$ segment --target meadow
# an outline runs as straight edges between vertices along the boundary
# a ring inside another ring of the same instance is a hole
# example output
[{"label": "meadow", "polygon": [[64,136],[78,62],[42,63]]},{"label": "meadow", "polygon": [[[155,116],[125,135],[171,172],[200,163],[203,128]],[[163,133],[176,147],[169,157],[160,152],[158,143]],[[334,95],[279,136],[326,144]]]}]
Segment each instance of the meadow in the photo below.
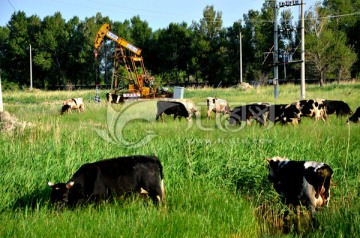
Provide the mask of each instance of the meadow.
[{"label": "meadow", "polygon": [[[346,124],[346,117],[338,118],[331,114],[327,121],[314,123],[313,118],[303,118],[300,125],[270,125],[263,127],[255,123],[251,126],[229,126],[225,117],[206,119],[205,97],[214,96],[228,100],[231,107],[253,102],[290,103],[300,99],[300,85],[280,85],[278,99],[274,99],[272,86],[266,86],[244,91],[235,88],[219,89],[207,88],[203,89],[185,88],[185,98],[192,98],[202,109],[201,119],[175,121],[169,117],[165,117],[165,123],[155,121],[156,101],[150,100],[108,106],[105,102],[105,90],[100,92],[102,103],[91,102],[90,98],[95,96],[95,90],[67,91],[3,91],[4,109],[21,121],[31,122],[32,126],[1,134],[0,139],[0,237],[357,237],[360,233],[360,145],[360,124]],[[120,199],[68,209],[58,210],[49,203],[50,189],[46,182],[66,182],[82,164],[102,159],[135,154],[149,154],[159,156],[164,168],[166,196],[166,207],[157,208],[137,197],[125,200]],[[268,172],[265,158],[276,156],[285,156],[294,160],[308,160],[325,162],[333,168],[334,174],[329,207],[321,209],[315,214],[314,221],[308,219],[306,208],[302,209],[301,227],[297,227],[291,209],[281,204],[278,196],[267,179]],[[314,85],[307,86],[306,98],[321,98],[346,101],[354,112],[360,104],[360,83],[332,84],[321,87]],[[85,103],[85,112],[59,115],[63,99],[83,96]],[[291,215],[284,219],[284,213],[289,210]]]}]

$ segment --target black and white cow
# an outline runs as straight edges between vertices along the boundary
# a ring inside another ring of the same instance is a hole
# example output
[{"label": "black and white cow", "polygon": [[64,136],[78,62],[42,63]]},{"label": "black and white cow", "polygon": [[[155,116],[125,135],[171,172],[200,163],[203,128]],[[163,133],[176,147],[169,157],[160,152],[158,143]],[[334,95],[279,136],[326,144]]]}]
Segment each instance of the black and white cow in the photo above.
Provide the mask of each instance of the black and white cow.
[{"label": "black and white cow", "polygon": [[281,122],[284,124],[290,123],[295,125],[301,122],[301,112],[300,103],[298,102],[294,102],[294,103],[287,105],[286,106],[283,110],[281,116],[280,114],[281,120]]},{"label": "black and white cow", "polygon": [[298,103],[294,103],[290,104],[274,104],[269,106],[267,118],[270,121],[274,123],[279,122],[283,123],[281,124],[286,124],[290,123],[295,125],[299,123],[301,118],[301,112]]},{"label": "black and white cow", "polygon": [[359,123],[360,121],[360,107],[358,107],[355,112],[352,116],[348,118],[347,123],[351,122],[350,121],[355,123]]},{"label": "black and white cow", "polygon": [[266,124],[266,120],[268,116],[269,104],[267,103],[252,103],[254,104],[250,104],[236,107],[232,110],[229,118],[228,119],[229,124],[232,125],[237,124],[241,124],[242,122],[246,122],[249,126],[250,124],[250,119],[254,119],[260,123],[261,125],[265,125]]},{"label": "black and white cow", "polygon": [[274,123],[281,121],[282,121],[282,116],[287,105],[288,104],[271,104],[273,105],[269,105],[269,112],[267,116],[267,119]]},{"label": "black and white cow", "polygon": [[276,157],[271,158],[267,158],[269,171],[269,179],[273,184],[275,191],[281,196],[282,200],[285,204],[292,204],[296,206],[302,204],[307,205],[311,212],[315,212],[317,207],[321,206],[328,205],[330,197],[330,182],[332,177],[333,171],[330,166],[324,163],[309,161],[292,161],[286,158]]},{"label": "black and white cow", "polygon": [[320,119],[322,119],[325,123],[325,121],[327,117],[326,111],[325,104],[323,99],[311,99],[307,100],[301,100],[295,103],[299,103],[299,105],[301,109],[301,116],[312,117],[314,117],[316,122]]},{"label": "black and white cow", "polygon": [[185,108],[188,110],[189,116],[199,117],[201,116],[201,112],[200,111],[196,106],[193,100],[189,99],[185,99],[184,98],[180,99],[168,99],[167,101],[175,102],[179,102],[183,104],[184,104]]},{"label": "black and white cow", "polygon": [[348,104],[346,102],[339,100],[324,100],[324,101],[326,112],[327,115],[332,114],[336,114],[337,116],[338,117],[344,115],[349,115],[352,113],[350,108]]},{"label": "black and white cow", "polygon": [[160,160],[154,156],[149,156],[137,155],[135,156],[121,157],[103,160],[92,163],[88,163],[81,166],[68,182],[54,184],[48,181],[48,185],[52,188],[51,195],[51,202],[55,203],[66,204],[72,206],[98,200],[119,196],[127,196],[133,194],[147,194],[156,205],[160,204],[163,200],[165,195],[164,189],[163,170]]},{"label": "black and white cow", "polygon": [[179,102],[165,101],[158,101],[157,104],[157,110],[156,119],[157,121],[160,116],[163,122],[164,121],[163,116],[163,114],[170,115],[174,115],[174,120],[178,117],[180,121],[181,117],[182,117],[186,118],[188,121],[191,120],[191,116],[186,108],[183,103]]},{"label": "black and white cow", "polygon": [[215,114],[216,116],[221,113],[224,115],[226,114],[230,114],[230,108],[229,104],[226,100],[212,97],[207,97],[206,101],[207,109],[207,116],[209,120],[211,117],[211,113],[212,111],[216,113]]},{"label": "black and white cow", "polygon": [[117,103],[122,103],[124,100],[125,99],[121,96],[116,94],[110,93],[106,93],[106,98],[107,102],[112,103],[119,104]]},{"label": "black and white cow", "polygon": [[70,98],[72,99],[67,99],[63,102],[63,106],[62,106],[60,114],[63,115],[65,113],[71,113],[72,110],[78,110],[78,112],[84,112],[84,105],[83,98]]}]

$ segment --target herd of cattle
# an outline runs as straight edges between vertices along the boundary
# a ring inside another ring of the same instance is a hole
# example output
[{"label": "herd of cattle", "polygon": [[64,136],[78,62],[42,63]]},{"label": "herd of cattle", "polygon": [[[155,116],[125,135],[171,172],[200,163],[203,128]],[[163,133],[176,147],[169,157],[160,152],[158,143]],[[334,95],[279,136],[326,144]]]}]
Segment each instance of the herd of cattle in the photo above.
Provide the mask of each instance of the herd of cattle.
[{"label": "herd of cattle", "polygon": [[[346,102],[339,100],[311,99],[307,100],[301,100],[288,104],[253,103],[234,107],[231,111],[229,104],[226,100],[212,97],[206,98],[207,113],[207,117],[211,119],[211,112],[215,112],[216,116],[219,114],[229,114],[228,123],[232,125],[245,123],[249,125],[252,118],[262,125],[266,125],[268,121],[275,123],[279,122],[283,124],[297,124],[301,121],[301,117],[314,117],[316,123],[319,119],[326,121],[329,114],[336,114],[337,117],[342,116],[349,116],[346,122],[360,122],[360,108],[359,106],[353,114],[349,106]],[[174,119],[183,117],[190,121],[193,116],[200,117],[200,111],[196,106],[193,100],[189,99],[167,99],[157,101],[157,106],[156,121],[159,117],[164,121],[162,114],[173,115]],[[61,110],[61,115],[65,113],[69,113],[73,110],[84,111],[84,103],[82,98],[72,98],[64,101]],[[107,101],[111,103],[119,103],[119,96],[107,93]]]},{"label": "herd of cattle", "polygon": [[[251,118],[263,125],[266,125],[268,121],[275,123],[279,122],[283,124],[298,124],[303,116],[308,117],[314,117],[316,122],[320,119],[325,121],[330,114],[336,114],[337,117],[345,115],[351,115],[352,112],[349,106],[346,102],[338,100],[331,100],[317,99],[301,100],[288,104],[255,103],[238,106],[231,110],[229,104],[226,100],[210,97],[206,98],[207,112],[207,117],[211,119],[211,112],[215,112],[216,115],[221,114],[230,114],[228,121],[230,125],[240,124],[243,123],[250,124]],[[171,100],[162,100],[157,102],[157,108],[156,121],[160,116],[163,120],[162,114],[174,115],[174,119],[183,117],[190,121],[193,116],[199,116],[200,112],[191,99],[173,99]],[[360,107],[358,107],[354,114],[348,118],[347,122],[360,122]]]},{"label": "herd of cattle", "polygon": [[[144,195],[150,198],[155,205],[159,205],[165,203],[165,194],[163,168],[159,159],[154,156],[138,155],[108,159],[82,165],[67,183],[47,183],[52,188],[51,197],[53,203],[72,206],[98,200],[107,199],[114,196],[126,196],[134,194]],[[255,103],[238,106],[231,110],[228,102],[223,99],[208,97],[206,101],[207,111],[207,117],[211,119],[211,113],[220,114],[229,114],[228,121],[231,125],[245,123],[249,125],[251,118],[265,126],[268,121],[285,124],[289,123],[298,124],[303,116],[314,117],[316,121],[321,120],[325,121],[330,113],[338,116],[351,115],[347,121],[360,122],[360,106],[353,114],[348,104],[343,101],[318,99],[302,100],[288,104]],[[296,205],[306,204],[311,212],[315,212],[317,207],[327,205],[330,198],[330,184],[333,172],[329,165],[322,163],[310,161],[292,161],[286,158],[274,157],[268,159],[269,181],[273,183],[274,188],[281,197],[284,203]],[[200,117],[200,111],[191,99],[170,99],[157,101],[157,108],[156,121],[160,117],[163,121],[163,114],[174,115],[174,119],[183,117],[190,121],[193,116]],[[82,98],[64,100],[60,114],[73,110],[84,111],[84,104]],[[119,98],[112,98],[109,102],[117,102]]]}]

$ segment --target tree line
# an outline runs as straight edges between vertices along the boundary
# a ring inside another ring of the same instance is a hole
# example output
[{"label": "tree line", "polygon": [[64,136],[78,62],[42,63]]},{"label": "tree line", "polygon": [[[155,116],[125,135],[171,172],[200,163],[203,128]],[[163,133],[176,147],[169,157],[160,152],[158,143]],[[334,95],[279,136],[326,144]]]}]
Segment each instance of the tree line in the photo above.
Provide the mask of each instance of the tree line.
[{"label": "tree line", "polygon": [[[42,19],[35,15],[28,16],[22,11],[14,12],[6,26],[0,27],[0,68],[4,88],[21,87],[28,86],[30,82],[30,44],[32,51],[32,71],[34,87],[47,89],[57,85],[83,85],[110,84],[114,62],[112,56],[116,44],[110,40],[106,41],[99,50],[97,59],[94,55],[94,36],[102,24],[109,23],[114,33],[142,49],[145,66],[159,83],[205,83],[216,86],[233,85],[239,83],[240,65],[240,31],[242,38],[242,75],[245,82],[265,83],[273,77],[274,6],[272,1],[265,1],[260,11],[250,10],[231,26],[226,28],[222,26],[222,12],[215,10],[213,6],[206,6],[203,11],[203,17],[198,21],[193,21],[191,25],[184,23],[170,23],[166,28],[153,31],[147,22],[136,16],[120,22],[98,13],[94,16],[81,20],[76,16],[66,21],[59,11]],[[360,67],[360,42],[357,34],[360,30],[360,16],[355,14],[360,8],[360,0],[324,0],[311,7],[305,14],[305,39],[306,79],[314,79],[322,85],[330,79],[358,78]],[[300,77],[300,64],[296,63],[300,60],[300,19],[294,19],[291,7],[279,10],[279,68],[280,82],[296,82]]]}]

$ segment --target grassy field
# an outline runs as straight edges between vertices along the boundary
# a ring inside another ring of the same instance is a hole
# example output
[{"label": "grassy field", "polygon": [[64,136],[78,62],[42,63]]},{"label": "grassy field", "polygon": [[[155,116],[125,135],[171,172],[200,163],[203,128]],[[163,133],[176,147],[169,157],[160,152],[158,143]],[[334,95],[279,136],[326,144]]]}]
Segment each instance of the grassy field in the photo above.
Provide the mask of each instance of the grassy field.
[{"label": "grassy field", "polygon": [[[2,133],[0,139],[0,164],[1,168],[0,187],[0,237],[278,237],[357,237],[360,233],[360,162],[360,125],[354,124],[346,125],[346,117],[341,118],[331,115],[326,123],[320,121],[314,125],[313,119],[304,118],[299,126],[270,125],[265,128],[255,124],[251,126],[229,126],[224,118],[206,120],[205,97],[216,96],[228,100],[231,107],[252,102],[290,103],[299,99],[300,86],[280,85],[279,99],[274,100],[272,87],[262,87],[246,91],[235,89],[185,89],[185,97],[193,99],[202,109],[202,118],[189,123],[184,120],[176,121],[169,117],[165,117],[165,123],[155,121],[156,101],[143,101],[108,107],[104,101],[105,90],[101,92],[102,103],[97,104],[88,100],[95,95],[95,91],[42,92],[3,92],[4,108],[20,121],[32,122],[32,126],[22,130],[15,130],[11,133]],[[47,182],[65,182],[84,163],[101,159],[135,154],[149,154],[158,156],[164,167],[167,207],[157,209],[137,198],[104,202],[72,209],[57,210],[49,204],[49,189]],[[283,215],[288,208],[279,203],[279,199],[267,178],[267,168],[264,158],[276,156],[285,156],[295,160],[309,160],[327,162],[334,170],[330,206],[317,212],[314,223],[310,221],[304,208],[300,227],[296,227],[293,214],[284,220]],[[307,87],[306,97],[345,100],[354,112],[360,104],[360,84],[331,84],[321,88],[313,85]],[[86,103],[84,113],[74,113],[60,116],[61,100],[82,96]]]}]

